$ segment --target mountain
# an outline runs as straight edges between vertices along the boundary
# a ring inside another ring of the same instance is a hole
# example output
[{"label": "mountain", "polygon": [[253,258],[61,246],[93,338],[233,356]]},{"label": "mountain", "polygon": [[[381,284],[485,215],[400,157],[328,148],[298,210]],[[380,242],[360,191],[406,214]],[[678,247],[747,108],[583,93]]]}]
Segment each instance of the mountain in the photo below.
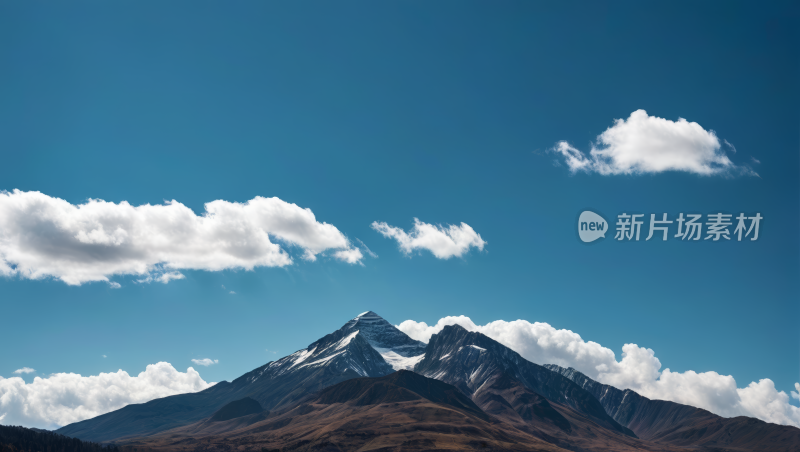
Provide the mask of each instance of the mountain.
[{"label": "mountain", "polygon": [[241,450],[260,450],[268,447],[286,450],[351,450],[354,446],[385,450],[479,449],[484,446],[496,450],[647,451],[797,451],[800,430],[745,418],[724,419],[704,411],[674,403],[648,400],[631,391],[623,391],[594,382],[574,370],[531,363],[512,350],[486,336],[455,325],[445,327],[426,344],[412,339],[375,313],[368,310],[303,349],[246,373],[231,382],[221,382],[199,393],[177,395],[134,405],[58,429],[59,433],[87,440],[165,449],[208,450],[225,449],[229,438]]},{"label": "mountain", "polygon": [[491,418],[458,389],[441,381],[430,379],[410,371],[401,370],[387,376],[375,378],[357,378],[336,384],[319,392],[312,398],[288,411],[272,414],[267,418],[244,427],[222,432],[198,429],[208,424],[203,422],[167,431],[127,444],[133,447],[146,447],[158,450],[221,451],[233,450],[278,451],[351,451],[356,450],[407,451],[467,450],[567,452],[562,449]]},{"label": "mountain", "polygon": [[[487,414],[458,388],[438,380],[431,379],[410,371],[401,370],[384,377],[351,379],[320,391],[294,407],[277,412],[244,416],[228,420],[226,430],[208,419],[126,443],[127,448],[145,448],[149,450],[222,451],[234,450],[251,451],[340,451],[363,450],[392,451],[441,451],[445,450],[587,452],[591,451],[642,452],[688,452],[688,450],[644,441],[602,428],[596,424],[584,425],[574,423],[570,441],[554,437],[542,438],[542,430],[524,428]],[[541,396],[535,400],[528,398],[532,393],[522,388],[523,412],[529,420],[539,417],[542,407],[547,414],[549,405]],[[522,389],[509,379],[505,379],[510,385],[496,384],[508,390]],[[575,413],[568,408],[554,404],[555,409]],[[569,417],[568,423],[576,422],[577,418]]]},{"label": "mountain", "polygon": [[458,325],[447,326],[439,333],[432,336],[423,359],[415,366],[414,372],[452,384],[474,399],[481,398],[481,391],[488,390],[487,381],[496,381],[498,377],[512,379],[537,395],[550,401],[559,403],[585,415],[602,427],[630,436],[635,436],[633,432],[621,425],[609,416],[595,397],[568,378],[539,365],[529,362],[511,349],[480,333],[470,332]]},{"label": "mountain", "polygon": [[273,410],[296,403],[309,394],[345,380],[358,377],[377,377],[387,375],[395,370],[384,358],[383,353],[396,366],[401,367],[412,353],[422,353],[425,345],[412,339],[372,312],[365,312],[348,322],[340,329],[319,339],[302,350],[253,370],[230,382],[221,382],[201,392],[177,395],[154,400],[143,404],[133,404],[112,412],[87,420],[68,425],[58,430],[61,434],[98,442],[145,436],[198,421],[207,417],[229,402],[247,397],[257,401],[265,410]]},{"label": "mountain", "polygon": [[760,420],[742,416],[731,418],[724,418],[702,409],[663,400],[651,400],[629,389],[623,390],[596,382],[573,368],[565,368],[555,365],[544,366],[570,379],[594,395],[604,408],[616,421],[632,430],[642,439],[679,446],[705,447],[716,450],[734,450],[784,452],[800,452],[800,429],[768,423]]}]

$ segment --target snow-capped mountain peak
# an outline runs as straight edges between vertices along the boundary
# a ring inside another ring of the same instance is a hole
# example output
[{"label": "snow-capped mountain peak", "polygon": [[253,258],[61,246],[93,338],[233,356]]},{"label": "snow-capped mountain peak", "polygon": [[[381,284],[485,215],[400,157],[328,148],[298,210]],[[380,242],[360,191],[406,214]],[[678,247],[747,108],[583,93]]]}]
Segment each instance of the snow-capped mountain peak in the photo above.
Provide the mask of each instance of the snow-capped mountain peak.
[{"label": "snow-capped mountain peak", "polygon": [[340,331],[347,332],[358,331],[383,358],[389,364],[396,370],[405,369],[410,369],[423,358],[426,345],[419,341],[414,340],[377,314],[372,311],[367,311],[354,318],[345,324]]},{"label": "snow-capped mountain peak", "polygon": [[425,344],[414,340],[372,311],[367,311],[350,320],[338,330],[325,336],[303,349],[253,371],[248,377],[251,384],[267,376],[275,377],[300,372],[323,369],[340,374],[351,372],[363,377],[373,377],[385,375],[395,370],[413,368],[424,356]]}]

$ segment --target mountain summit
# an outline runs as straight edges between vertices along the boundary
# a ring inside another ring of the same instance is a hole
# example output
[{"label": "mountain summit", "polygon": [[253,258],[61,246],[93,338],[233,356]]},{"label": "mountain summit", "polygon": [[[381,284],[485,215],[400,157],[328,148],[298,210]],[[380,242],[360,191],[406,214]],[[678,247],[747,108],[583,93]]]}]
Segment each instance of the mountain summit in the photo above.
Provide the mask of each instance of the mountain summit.
[{"label": "mountain summit", "polygon": [[421,360],[425,352],[426,344],[411,338],[384,319],[372,311],[368,311],[359,315],[344,325],[340,331],[353,332],[358,331],[383,358],[395,370],[409,370]]}]

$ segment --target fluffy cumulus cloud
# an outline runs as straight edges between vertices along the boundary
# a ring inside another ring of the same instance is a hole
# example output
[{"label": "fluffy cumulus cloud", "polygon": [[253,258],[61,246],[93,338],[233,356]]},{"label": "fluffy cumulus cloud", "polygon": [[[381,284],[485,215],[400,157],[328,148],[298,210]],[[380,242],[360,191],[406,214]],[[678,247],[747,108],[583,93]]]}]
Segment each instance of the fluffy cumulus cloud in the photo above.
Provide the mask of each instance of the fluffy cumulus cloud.
[{"label": "fluffy cumulus cloud", "polygon": [[[274,198],[257,197],[245,203],[218,200],[207,203],[203,215],[197,215],[185,205],[173,200],[160,205],[133,206],[126,202],[116,203],[93,199],[78,205],[37,192],[0,192],[0,273],[34,279],[53,277],[73,286],[92,281],[108,281],[112,275],[139,275],[139,283],[155,281],[164,283],[185,277],[179,270],[194,269],[213,271],[228,269],[252,269],[257,266],[280,267],[293,264],[292,251],[298,251],[304,260],[314,261],[323,253],[330,252],[335,259],[352,264],[360,262],[361,254],[335,226],[317,220],[311,210]],[[109,282],[114,287],[119,287],[118,283]]]},{"label": "fluffy cumulus cloud", "polygon": [[391,226],[384,222],[372,222],[371,227],[386,237],[395,239],[404,253],[409,254],[418,250],[428,250],[440,259],[448,259],[452,257],[462,257],[472,246],[482,251],[486,243],[474,229],[465,223],[458,225],[449,225],[445,227],[422,222],[414,217],[414,225],[410,232],[406,232],[400,228]]},{"label": "fluffy cumulus cloud", "polygon": [[[779,424],[800,426],[800,408],[789,404],[790,397],[783,391],[779,391],[770,379],[763,379],[740,389],[732,376],[721,375],[715,372],[672,372],[668,368],[661,370],[662,365],[653,350],[633,344],[625,344],[622,349],[622,356],[619,361],[612,350],[592,341],[585,341],[577,333],[563,329],[556,329],[546,323],[531,323],[524,320],[491,322],[485,325],[477,325],[465,316],[442,318],[434,325],[408,320],[400,324],[398,328],[413,338],[425,342],[447,325],[459,324],[467,330],[480,332],[511,348],[530,361],[540,364],[557,364],[563,367],[573,367],[595,380],[623,389],[631,389],[651,399],[667,400],[702,408],[726,417],[744,415]],[[791,393],[791,397],[800,400],[800,382]]]},{"label": "fluffy cumulus cloud", "polygon": [[213,364],[217,364],[219,361],[215,359],[205,358],[203,359],[192,359],[191,361],[196,364],[199,365],[205,366],[209,366]]},{"label": "fluffy cumulus cloud", "polygon": [[23,367],[23,368],[15,370],[14,373],[17,374],[26,374],[35,372],[35,370],[31,368],[27,367]]},{"label": "fluffy cumulus cloud", "polygon": [[132,403],[143,403],[153,399],[181,393],[196,392],[210,387],[213,383],[206,383],[192,367],[185,372],[178,372],[170,363],[160,362],[147,366],[145,371],[133,376],[122,370],[112,373],[101,373],[95,376],[83,376],[72,373],[56,373],[46,378],[36,377],[28,384],[20,377],[0,378],[0,424],[26,426],[52,429],[112,411]]},{"label": "fluffy cumulus cloud", "polygon": [[[658,173],[666,171],[681,171],[703,175],[728,174],[726,175],[745,174],[758,175],[748,167],[734,165],[724,152],[720,141],[713,130],[706,130],[697,123],[680,118],[676,121],[650,116],[643,110],[636,110],[627,119],[617,119],[614,124],[597,137],[597,143],[593,144],[588,156],[565,141],[558,142],[552,151],[559,153],[572,172],[596,172],[604,175]],[[735,149],[731,144],[726,145],[735,153]]]}]

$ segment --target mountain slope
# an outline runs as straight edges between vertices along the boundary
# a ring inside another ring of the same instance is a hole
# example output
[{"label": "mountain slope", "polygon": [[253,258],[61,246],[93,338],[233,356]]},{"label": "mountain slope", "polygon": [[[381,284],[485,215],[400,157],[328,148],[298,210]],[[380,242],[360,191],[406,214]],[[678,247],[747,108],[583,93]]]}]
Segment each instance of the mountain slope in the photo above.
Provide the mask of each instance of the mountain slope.
[{"label": "mountain slope", "polygon": [[[350,378],[383,376],[395,371],[372,345],[367,338],[398,354],[419,350],[415,340],[398,338],[393,331],[403,334],[378,317],[373,313],[366,313],[350,321],[338,330],[310,344],[307,348],[253,370],[230,382],[222,382],[198,393],[184,394],[158,399],[142,404],[134,404],[100,416],[63,427],[57,431],[62,434],[90,441],[108,441],[145,436],[198,421],[209,416],[227,403],[247,397],[256,400],[265,410],[272,410],[296,403],[309,394]],[[362,334],[358,328],[363,328],[367,334]]]},{"label": "mountain slope", "polygon": [[530,390],[506,372],[501,372],[484,382],[474,395],[473,400],[487,413],[514,424],[536,423],[540,428],[549,424],[566,433],[572,433],[572,425],[546,398]]},{"label": "mountain slope", "polygon": [[425,377],[410,371],[401,370],[385,377],[373,379],[367,378],[359,378],[346,381],[325,389],[316,397],[316,403],[324,404],[343,403],[352,403],[358,406],[395,403],[423,399],[455,409],[484,420],[490,419],[475,403],[456,388],[443,382]]},{"label": "mountain slope", "polygon": [[143,404],[132,404],[115,411],[98,416],[94,418],[70,424],[57,430],[57,433],[87,441],[100,442],[109,441],[123,436],[140,435],[168,429],[196,421],[208,416],[225,404],[240,397],[234,396],[235,390],[229,382],[221,382],[205,390],[197,393],[175,395],[153,400]]},{"label": "mountain slope", "polygon": [[567,452],[546,442],[490,418],[457,388],[437,380],[430,379],[412,372],[401,370],[385,377],[351,379],[323,390],[307,401],[288,411],[271,415],[266,419],[243,427],[221,432],[211,430],[201,431],[197,427],[211,427],[205,421],[165,432],[127,444],[133,447],[143,446],[164,450],[178,449],[212,451],[234,450],[329,451],[377,450],[386,451],[489,450],[500,451],[534,451]]},{"label": "mountain slope", "polygon": [[600,426],[630,436],[634,436],[633,432],[622,426],[609,416],[594,396],[580,387],[568,378],[524,359],[517,353],[507,347],[480,333],[468,331],[458,325],[451,325],[444,328],[440,333],[433,335],[426,349],[424,358],[415,366],[414,371],[423,375],[443,381],[455,386],[471,397],[475,396],[487,382],[504,373],[519,382],[526,388],[547,399],[561,404],[583,414]]},{"label": "mountain slope", "polygon": [[210,419],[213,422],[220,422],[245,416],[264,412],[264,410],[258,402],[246,396],[245,398],[234,401],[227,404],[218,410]]},{"label": "mountain slope", "polygon": [[616,421],[632,430],[642,439],[679,446],[700,446],[722,450],[771,451],[800,452],[800,429],[793,427],[777,425],[746,417],[724,418],[702,409],[667,401],[648,399],[629,389],[623,390],[596,382],[574,369],[561,367],[556,365],[547,365],[546,367],[570,379],[594,395],[604,408]]}]

